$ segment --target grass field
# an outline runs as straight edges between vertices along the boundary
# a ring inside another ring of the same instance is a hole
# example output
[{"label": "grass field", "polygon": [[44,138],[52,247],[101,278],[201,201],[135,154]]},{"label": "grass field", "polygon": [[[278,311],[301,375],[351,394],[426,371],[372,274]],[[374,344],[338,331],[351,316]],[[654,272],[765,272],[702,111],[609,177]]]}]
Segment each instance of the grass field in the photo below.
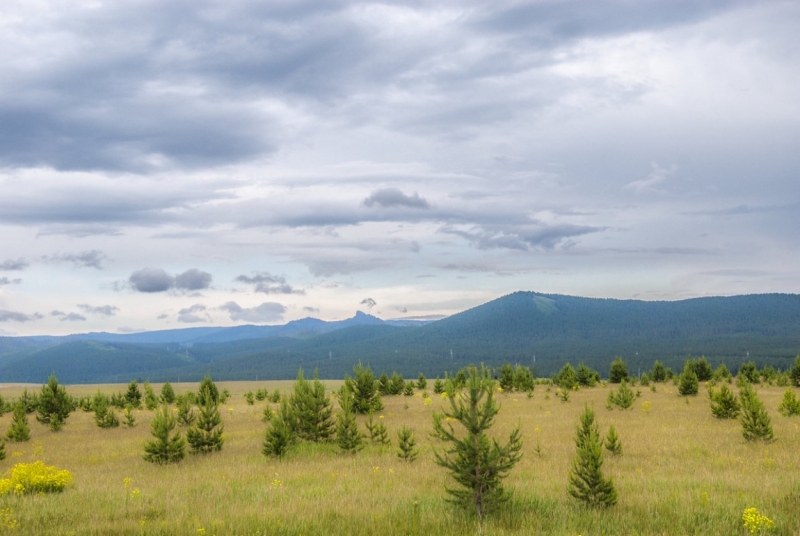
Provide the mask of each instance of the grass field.
[{"label": "grass field", "polygon": [[[92,412],[74,411],[61,432],[53,433],[29,416],[32,439],[26,443],[6,443],[7,458],[0,463],[3,472],[17,463],[39,460],[74,473],[74,483],[62,494],[0,497],[0,534],[41,535],[165,534],[196,535],[330,535],[416,534],[427,535],[528,535],[532,534],[577,535],[747,534],[741,519],[743,510],[753,506],[776,523],[770,534],[800,535],[800,417],[785,418],[776,411],[785,388],[760,386],[757,391],[771,415],[776,440],[769,444],[744,442],[738,422],[713,419],[703,387],[699,396],[680,398],[673,384],[659,384],[655,393],[645,387],[630,411],[606,410],[607,386],[573,391],[569,402],[563,402],[539,384],[531,400],[523,394],[502,393],[497,396],[501,409],[492,435],[504,442],[515,425],[521,422],[524,456],[505,483],[513,491],[513,500],[479,525],[476,520],[445,501],[444,485],[450,483],[448,475],[433,462],[432,413],[448,402],[431,393],[432,403],[426,407],[423,397],[385,397],[383,416],[394,445],[387,447],[368,446],[356,455],[339,454],[335,445],[298,445],[282,463],[260,454],[265,428],[260,418],[266,401],[247,406],[242,393],[262,387],[289,391],[293,382],[221,382],[233,395],[221,408],[226,440],[222,452],[201,456],[190,456],[176,465],[156,466],[142,460],[143,445],[150,437],[151,411],[135,411],[137,427],[103,430],[95,426]],[[566,494],[567,476],[575,450],[573,435],[584,403],[594,407],[602,434],[613,423],[621,438],[625,454],[616,458],[606,455],[604,471],[615,480],[620,502],[607,510],[589,510]],[[420,447],[420,457],[410,465],[396,458],[396,430],[405,424],[413,429]],[[67,386],[72,395],[125,391],[126,385]],[[23,386],[2,386],[0,393],[5,399],[18,396]],[[197,388],[197,384],[173,384],[177,393]],[[11,413],[0,417],[1,433],[9,428]],[[327,381],[328,389],[336,389],[341,382]]]}]

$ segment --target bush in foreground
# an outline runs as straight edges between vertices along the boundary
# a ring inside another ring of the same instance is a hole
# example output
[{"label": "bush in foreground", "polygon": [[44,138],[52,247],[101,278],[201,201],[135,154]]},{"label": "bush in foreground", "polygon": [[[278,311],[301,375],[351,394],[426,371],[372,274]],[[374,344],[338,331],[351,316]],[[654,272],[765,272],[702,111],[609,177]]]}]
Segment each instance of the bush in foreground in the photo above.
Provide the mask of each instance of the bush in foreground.
[{"label": "bush in foreground", "polygon": [[9,470],[6,478],[0,480],[0,495],[10,494],[12,493],[16,495],[55,492],[61,492],[73,480],[73,476],[68,470],[60,470],[53,466],[46,466],[41,460],[31,463],[19,463]]}]

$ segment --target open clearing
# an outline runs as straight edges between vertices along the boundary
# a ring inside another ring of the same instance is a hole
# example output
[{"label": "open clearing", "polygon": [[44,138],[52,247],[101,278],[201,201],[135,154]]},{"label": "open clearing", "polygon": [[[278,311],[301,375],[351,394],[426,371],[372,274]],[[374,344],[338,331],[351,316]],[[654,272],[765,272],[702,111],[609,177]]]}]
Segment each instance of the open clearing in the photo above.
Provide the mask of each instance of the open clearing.
[{"label": "open clearing", "polygon": [[[387,447],[368,446],[356,455],[339,454],[335,445],[297,445],[283,462],[263,457],[260,450],[267,425],[260,420],[266,401],[247,406],[243,393],[260,388],[290,390],[293,382],[220,382],[233,396],[220,408],[225,428],[225,444],[221,452],[203,456],[189,456],[177,465],[155,466],[142,460],[143,446],[150,437],[151,411],[136,410],[137,427],[102,430],[95,425],[92,413],[72,412],[62,432],[52,433],[30,414],[31,442],[6,444],[7,458],[0,463],[3,472],[17,463],[39,460],[74,473],[75,481],[63,494],[0,497],[0,532],[23,535],[182,534],[250,535],[405,534],[456,535],[479,533],[477,521],[446,502],[444,486],[452,481],[445,471],[434,463],[433,451],[440,443],[431,437],[432,413],[449,403],[433,392],[428,406],[421,395],[384,397],[383,417],[393,444]],[[674,384],[658,384],[655,392],[640,386],[641,395],[629,411],[606,410],[605,401],[610,385],[573,391],[569,402],[562,402],[543,385],[537,385],[531,400],[522,393],[498,393],[501,409],[491,435],[504,443],[517,422],[522,428],[524,456],[505,483],[515,491],[512,502],[486,519],[482,533],[503,535],[672,534],[747,534],[740,519],[745,508],[755,507],[776,523],[770,534],[800,535],[800,417],[782,417],[777,410],[785,388],[764,386],[756,387],[771,416],[776,440],[769,444],[744,442],[739,422],[713,419],[704,386],[697,397],[680,397]],[[567,476],[575,450],[573,435],[584,403],[594,407],[602,434],[613,424],[621,437],[625,454],[615,458],[606,453],[604,471],[613,478],[619,495],[618,505],[606,510],[589,510],[566,494]],[[420,448],[420,458],[408,465],[397,458],[396,432],[404,423],[413,429]],[[126,385],[66,386],[73,396],[126,390]],[[3,386],[0,393],[7,400],[19,395],[23,386]],[[173,384],[176,393],[197,388],[197,384]],[[11,413],[0,417],[0,430],[4,433],[11,421]],[[337,389],[341,381],[325,381],[328,390]]]}]

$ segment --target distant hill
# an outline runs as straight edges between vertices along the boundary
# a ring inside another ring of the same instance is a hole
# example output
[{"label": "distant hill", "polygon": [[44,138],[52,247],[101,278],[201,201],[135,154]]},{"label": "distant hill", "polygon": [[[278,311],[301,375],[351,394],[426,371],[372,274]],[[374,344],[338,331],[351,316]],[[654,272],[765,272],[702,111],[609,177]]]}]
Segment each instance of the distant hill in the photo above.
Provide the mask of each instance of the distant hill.
[{"label": "distant hill", "polygon": [[622,356],[631,371],[648,370],[656,359],[677,370],[688,355],[704,355],[714,364],[724,361],[732,371],[748,359],[786,369],[800,351],[800,295],[774,294],[702,298],[669,302],[586,298],[519,291],[453,316],[427,324],[397,325],[363,314],[334,324],[305,318],[282,326],[242,326],[234,328],[198,328],[136,335],[140,338],[107,340],[102,353],[94,347],[75,346],[76,338],[100,335],[73,336],[68,342],[47,339],[38,350],[29,343],[0,343],[0,381],[43,381],[52,369],[64,383],[108,381],[127,376],[153,380],[199,380],[206,372],[216,379],[293,379],[300,365],[309,372],[316,367],[323,378],[342,378],[359,361],[371,365],[376,372],[396,370],[408,377],[422,372],[431,377],[477,362],[498,366],[504,362],[535,365],[540,375],[550,375],[568,361],[576,364],[581,361],[607,375],[609,363],[616,356]]}]

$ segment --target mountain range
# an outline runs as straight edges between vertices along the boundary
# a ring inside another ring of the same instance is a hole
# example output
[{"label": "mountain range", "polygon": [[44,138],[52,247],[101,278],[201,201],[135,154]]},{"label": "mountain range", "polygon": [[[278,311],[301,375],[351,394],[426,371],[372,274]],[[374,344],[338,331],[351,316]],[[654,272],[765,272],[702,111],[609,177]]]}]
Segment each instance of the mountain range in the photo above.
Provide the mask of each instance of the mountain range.
[{"label": "mountain range", "polygon": [[409,378],[421,372],[431,378],[475,362],[498,366],[505,362],[535,366],[539,375],[550,375],[568,361],[575,365],[582,360],[606,377],[610,361],[621,355],[633,373],[650,369],[656,359],[678,371],[688,355],[705,355],[713,365],[724,361],[732,371],[751,358],[759,364],[787,368],[800,351],[800,296],[792,294],[767,294],[666,301],[599,299],[530,292],[517,292],[435,322],[383,320],[360,312],[348,320],[330,322],[308,318],[277,326],[203,327],[127,334],[89,333],[58,337],[0,337],[0,382],[43,382],[52,371],[64,383],[126,382],[132,379],[156,381],[197,381],[207,374],[218,380],[291,379],[301,366],[307,371],[317,369],[321,378],[342,378],[358,362],[369,364],[376,373],[397,371]]}]

